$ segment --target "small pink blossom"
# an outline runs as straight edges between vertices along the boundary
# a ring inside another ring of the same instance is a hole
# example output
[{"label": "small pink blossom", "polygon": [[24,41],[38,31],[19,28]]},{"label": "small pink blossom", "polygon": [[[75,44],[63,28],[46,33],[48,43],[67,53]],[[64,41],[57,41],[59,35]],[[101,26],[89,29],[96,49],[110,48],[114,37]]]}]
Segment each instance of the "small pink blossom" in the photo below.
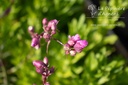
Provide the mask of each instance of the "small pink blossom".
[{"label": "small pink blossom", "polygon": [[79,53],[80,52],[88,45],[88,42],[85,40],[79,40],[79,42],[78,40],[74,46],[75,51]]},{"label": "small pink blossom", "polygon": [[34,63],[33,64],[36,68],[40,68],[44,66],[45,65],[44,62],[43,62],[40,60],[36,60],[32,62]]},{"label": "small pink blossom", "polygon": [[42,21],[43,26],[44,25],[47,25],[48,21],[47,18],[44,18]]},{"label": "small pink blossom", "polygon": [[49,42],[52,38],[52,36],[56,34],[57,24],[58,24],[58,20],[55,19],[48,21],[47,18],[45,18],[42,20],[43,28],[44,32],[43,32],[40,34],[34,32],[34,27],[33,26],[29,26],[28,28],[28,32],[29,32],[32,38],[31,46],[35,48],[35,49],[39,49],[40,47],[40,41],[42,38],[45,39],[46,42]]},{"label": "small pink blossom", "polygon": [[35,66],[36,70],[36,72],[42,75],[42,80],[44,85],[50,85],[48,81],[47,83],[47,78],[53,73],[54,73],[55,70],[54,67],[49,67],[48,62],[48,58],[46,57],[44,57],[43,61],[39,60],[37,60],[33,61],[33,65]]},{"label": "small pink blossom", "polygon": [[48,65],[48,58],[46,57],[45,56],[43,60],[44,64]]},{"label": "small pink blossom", "polygon": [[28,29],[29,32],[34,32],[34,27],[33,26],[29,26]]},{"label": "small pink blossom", "polygon": [[74,50],[70,50],[70,54],[71,56],[75,56],[76,55],[76,51]]},{"label": "small pink blossom", "polygon": [[41,48],[40,47],[40,39],[38,38],[32,38],[31,46],[37,49]]},{"label": "small pink blossom", "polygon": [[88,44],[89,43],[85,40],[81,40],[79,35],[77,34],[75,36],[71,36],[67,37],[69,38],[68,42],[64,45],[65,54],[71,54],[69,55],[74,56],[77,54],[75,53],[80,53]]},{"label": "small pink blossom", "polygon": [[36,72],[43,75],[43,76],[47,77],[53,73],[54,71],[54,67],[49,68],[48,62],[48,58],[46,57],[44,57],[43,61],[39,60],[37,60],[33,61],[33,65],[36,67]]},{"label": "small pink blossom", "polygon": [[80,40],[80,36],[77,34],[74,36],[69,36],[69,40],[77,41]]}]

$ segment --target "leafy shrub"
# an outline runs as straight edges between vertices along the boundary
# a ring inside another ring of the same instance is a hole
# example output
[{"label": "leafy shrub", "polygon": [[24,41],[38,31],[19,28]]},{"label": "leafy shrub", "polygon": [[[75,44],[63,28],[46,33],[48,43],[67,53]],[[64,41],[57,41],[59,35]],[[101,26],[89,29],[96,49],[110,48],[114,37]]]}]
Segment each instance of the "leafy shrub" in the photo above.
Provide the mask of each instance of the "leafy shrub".
[{"label": "leafy shrub", "polygon": [[[124,11],[122,10],[117,10],[113,11],[119,13],[119,15],[113,16],[98,15],[97,18],[88,18],[83,13],[83,6],[84,8],[83,0],[35,0],[9,1],[1,0],[2,3],[0,3],[2,6],[0,9],[0,40],[1,38],[0,45],[0,57],[1,63],[1,67],[5,67],[4,69],[0,69],[0,73],[4,75],[0,75],[0,83],[4,84],[13,85],[31,85],[34,83],[41,85],[41,80],[40,75],[37,74],[32,64],[32,60],[42,60],[43,56],[47,55],[45,52],[46,48],[44,43],[40,50],[36,50],[30,47],[30,37],[27,31],[28,25],[33,25],[39,33],[42,29],[42,25],[41,22],[42,18],[46,17],[49,19],[53,19],[55,18],[59,20],[59,24],[58,29],[60,30],[56,37],[62,42],[66,43],[68,34],[73,35],[77,33],[84,39],[88,40],[89,44],[84,51],[74,57],[69,56],[65,56],[63,49],[60,45],[53,41],[50,45],[49,53],[48,56],[50,64],[56,67],[56,71],[49,79],[51,85],[71,85],[69,84],[78,85],[121,85],[119,84],[127,85],[128,83],[127,78],[128,80],[128,68],[126,64],[127,62],[120,54],[110,55],[116,51],[114,44],[118,38],[115,34],[108,35],[108,31],[109,32],[117,25],[123,25],[122,22],[117,21],[120,16]],[[127,10],[127,0],[110,0],[108,3],[104,1],[101,2],[101,7],[109,6],[111,7],[125,7]],[[111,13],[112,11],[104,10],[105,13]],[[99,19],[98,17],[103,17]],[[7,10],[11,11],[6,12]],[[5,82],[2,81],[5,80]]]}]

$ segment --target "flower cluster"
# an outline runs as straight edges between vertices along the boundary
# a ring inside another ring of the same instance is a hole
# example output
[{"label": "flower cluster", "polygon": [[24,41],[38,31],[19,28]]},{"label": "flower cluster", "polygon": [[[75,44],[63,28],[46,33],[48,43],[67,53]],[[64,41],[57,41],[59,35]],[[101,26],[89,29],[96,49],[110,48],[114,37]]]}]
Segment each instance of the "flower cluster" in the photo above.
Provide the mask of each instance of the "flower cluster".
[{"label": "flower cluster", "polygon": [[34,32],[34,27],[33,26],[29,26],[28,28],[28,32],[29,32],[32,38],[31,46],[35,48],[35,49],[39,49],[40,47],[40,42],[41,36],[38,34]]},{"label": "flower cluster", "polygon": [[77,34],[75,36],[71,36],[67,37],[69,38],[68,42],[64,45],[65,54],[71,54],[69,55],[74,56],[77,54],[75,53],[80,53],[88,44],[89,43],[85,40],[81,40],[79,35]]},{"label": "flower cluster", "polygon": [[32,38],[31,46],[35,48],[35,49],[39,49],[40,47],[40,41],[43,37],[44,38],[46,42],[50,41],[53,35],[57,33],[56,32],[58,21],[55,19],[51,20],[48,22],[47,18],[45,18],[42,20],[43,28],[44,32],[43,32],[40,34],[34,32],[34,27],[33,26],[29,26],[28,28],[28,32],[29,32]]},{"label": "flower cluster", "polygon": [[46,42],[50,40],[51,37],[55,34],[56,34],[56,32],[58,21],[55,19],[51,20],[48,22],[47,18],[44,18],[42,21],[44,31],[43,36],[43,37],[46,41]]},{"label": "flower cluster", "polygon": [[[47,18],[45,18],[42,20],[43,28],[44,31],[40,34],[34,32],[34,28],[31,26],[28,27],[28,31],[30,34],[32,38],[31,46],[35,48],[35,49],[39,49],[40,47],[40,40],[43,38],[47,43],[47,47],[46,51],[48,54],[48,48],[52,38],[52,40],[54,40],[63,46],[65,51],[65,54],[71,54],[69,55],[74,56],[77,54],[75,53],[80,53],[88,44],[89,43],[85,40],[81,40],[79,35],[77,34],[74,36],[70,36],[69,35],[68,40],[66,44],[64,44],[60,41],[53,37],[54,34],[56,34],[58,21],[55,19],[48,21]],[[47,78],[53,73],[54,73],[54,67],[49,68],[48,61],[47,57],[44,57],[43,61],[39,60],[37,60],[33,61],[33,64],[36,68],[36,72],[42,75],[42,80],[44,85],[51,85],[49,84],[51,83],[47,82]],[[34,83],[33,85],[35,85]]]},{"label": "flower cluster", "polygon": [[39,60],[37,60],[33,61],[33,64],[36,68],[36,72],[42,75],[43,84],[46,85],[50,85],[49,82],[46,81],[49,75],[50,76],[53,72],[54,74],[54,67],[49,68],[48,62],[48,58],[46,57],[44,57],[43,61]]}]

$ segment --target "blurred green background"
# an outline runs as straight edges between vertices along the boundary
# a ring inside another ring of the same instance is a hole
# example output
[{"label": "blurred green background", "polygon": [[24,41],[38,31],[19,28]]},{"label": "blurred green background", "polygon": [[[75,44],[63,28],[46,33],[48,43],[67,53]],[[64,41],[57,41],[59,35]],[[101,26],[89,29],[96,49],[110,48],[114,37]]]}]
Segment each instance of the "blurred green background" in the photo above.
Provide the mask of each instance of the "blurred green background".
[{"label": "blurred green background", "polygon": [[[50,66],[54,66],[56,69],[55,73],[51,75],[48,79],[51,85],[109,85],[128,85],[128,70],[127,61],[122,54],[118,52],[115,46],[116,41],[118,40],[118,36],[113,33],[110,33],[112,29],[116,26],[124,26],[123,22],[118,22],[118,19],[125,10],[116,10],[112,11],[108,10],[103,10],[103,12],[108,13],[118,13],[118,15],[97,15],[97,18],[88,18],[87,7],[87,2],[83,0],[0,0],[0,85],[31,85],[33,84],[42,85],[41,79],[41,75],[36,73],[35,68],[32,64],[32,60],[42,60],[46,55],[49,59]],[[66,43],[68,35],[80,34],[81,38],[87,40],[89,44],[84,50],[84,51],[78,54],[74,57],[69,56],[65,56],[64,52],[63,47],[56,42],[52,41],[49,48],[49,54],[46,54],[45,49],[46,51],[46,43],[42,41],[41,43],[42,45],[41,49],[36,50],[30,46],[31,42],[31,38],[27,30],[28,26],[32,25],[35,27],[35,31],[39,33],[43,32],[42,25],[42,19],[46,17],[50,20],[55,19],[59,20],[58,28],[59,32],[53,37],[55,37],[64,43]],[[118,8],[118,7],[128,9],[128,0],[109,0],[109,2],[104,0],[100,2],[100,7],[104,7],[108,6],[111,8]]]}]

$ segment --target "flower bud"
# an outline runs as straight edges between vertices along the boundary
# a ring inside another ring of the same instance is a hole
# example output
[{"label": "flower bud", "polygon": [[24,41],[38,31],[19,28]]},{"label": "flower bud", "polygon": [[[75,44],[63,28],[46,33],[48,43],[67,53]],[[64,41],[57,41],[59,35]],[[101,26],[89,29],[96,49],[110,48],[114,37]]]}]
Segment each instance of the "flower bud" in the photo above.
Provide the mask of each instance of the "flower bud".
[{"label": "flower bud", "polygon": [[33,33],[34,31],[34,27],[33,26],[29,26],[28,29],[28,31]]},{"label": "flower bud", "polygon": [[50,70],[50,74],[54,73],[55,70],[54,67],[51,67]]},{"label": "flower bud", "polygon": [[48,27],[51,27],[53,25],[57,25],[58,23],[59,22],[55,19],[48,22]]},{"label": "flower bud", "polygon": [[73,46],[75,43],[76,42],[72,40],[68,40],[68,44],[71,46]]},{"label": "flower bud", "polygon": [[44,69],[42,68],[36,68],[36,72],[40,74],[43,74],[44,73]]},{"label": "flower bud", "polygon": [[55,19],[54,19],[50,21],[52,22],[52,23],[56,25],[58,24],[58,21]]},{"label": "flower bud", "polygon": [[47,32],[50,31],[50,27],[47,26],[45,29]]},{"label": "flower bud", "polygon": [[68,35],[68,39],[72,38],[71,37],[71,35]]},{"label": "flower bud", "polygon": [[51,25],[51,30],[54,31],[55,31],[57,27],[56,28],[56,24],[52,24],[54,25]]},{"label": "flower bud", "polygon": [[76,41],[80,40],[80,36],[77,34],[74,36],[70,37],[71,40]]},{"label": "flower bud", "polygon": [[49,34],[45,32],[43,35],[44,40],[45,39],[49,39],[50,37],[50,35]]},{"label": "flower bud", "polygon": [[35,60],[34,62],[33,60],[33,64],[36,68],[40,68],[45,66],[43,62],[39,60]]},{"label": "flower bud", "polygon": [[43,26],[44,25],[47,25],[48,21],[47,18],[44,18],[42,21]]},{"label": "flower bud", "polygon": [[71,56],[75,56],[76,55],[76,51],[74,50],[70,50],[70,54]]},{"label": "flower bud", "polygon": [[51,35],[57,34],[56,33],[56,31],[51,31]]},{"label": "flower bud", "polygon": [[38,48],[40,43],[40,39],[38,38],[32,38],[31,46],[34,47]]},{"label": "flower bud", "polygon": [[48,27],[52,28],[51,27],[52,23],[50,20],[48,23]]},{"label": "flower bud", "polygon": [[44,64],[48,65],[48,58],[46,57],[45,56],[43,60]]},{"label": "flower bud", "polygon": [[70,50],[70,45],[69,44],[65,44],[64,46],[64,50]]}]

